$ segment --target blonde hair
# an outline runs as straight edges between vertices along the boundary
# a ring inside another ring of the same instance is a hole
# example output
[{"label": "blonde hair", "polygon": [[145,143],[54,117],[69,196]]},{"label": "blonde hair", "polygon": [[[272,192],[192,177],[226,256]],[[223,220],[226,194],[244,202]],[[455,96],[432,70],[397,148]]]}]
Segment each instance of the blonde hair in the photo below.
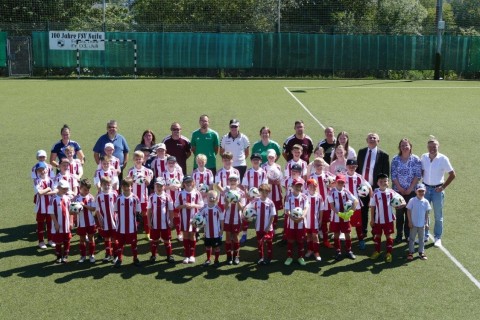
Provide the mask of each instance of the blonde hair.
[{"label": "blonde hair", "polygon": [[142,151],[138,150],[134,152],[133,158],[137,157],[144,158],[144,153]]},{"label": "blonde hair", "polygon": [[206,162],[207,162],[207,157],[203,154],[198,154],[196,157],[197,162],[199,160]]}]

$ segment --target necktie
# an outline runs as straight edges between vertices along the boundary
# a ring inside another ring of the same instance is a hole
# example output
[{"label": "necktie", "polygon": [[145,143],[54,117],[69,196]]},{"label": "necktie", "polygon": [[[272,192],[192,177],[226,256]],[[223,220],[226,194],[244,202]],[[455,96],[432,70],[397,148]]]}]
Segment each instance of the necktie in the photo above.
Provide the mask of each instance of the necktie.
[{"label": "necktie", "polygon": [[368,152],[367,161],[366,159],[365,177],[364,175],[365,180],[370,181],[369,179],[370,169],[371,155],[371,151],[369,148]]}]

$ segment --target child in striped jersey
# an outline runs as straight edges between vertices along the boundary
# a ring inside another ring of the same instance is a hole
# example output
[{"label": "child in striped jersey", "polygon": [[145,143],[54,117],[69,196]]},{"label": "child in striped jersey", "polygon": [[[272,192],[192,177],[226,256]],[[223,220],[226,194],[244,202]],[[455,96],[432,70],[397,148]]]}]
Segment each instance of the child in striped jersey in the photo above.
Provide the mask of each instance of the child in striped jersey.
[{"label": "child in striped jersey", "polygon": [[218,192],[212,190],[207,193],[207,204],[197,213],[205,218],[205,246],[207,258],[203,265],[205,267],[210,266],[211,262],[211,256],[214,249],[214,261],[213,265],[217,268],[220,264],[219,261],[220,249],[222,242],[222,236],[224,225],[224,220],[222,220],[223,214],[221,208],[217,205],[218,199]]}]

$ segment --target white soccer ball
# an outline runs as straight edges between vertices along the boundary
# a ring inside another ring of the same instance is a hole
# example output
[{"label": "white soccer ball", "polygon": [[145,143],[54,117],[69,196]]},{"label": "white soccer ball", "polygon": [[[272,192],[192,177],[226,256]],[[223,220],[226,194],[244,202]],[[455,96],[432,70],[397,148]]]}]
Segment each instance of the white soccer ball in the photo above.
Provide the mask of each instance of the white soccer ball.
[{"label": "white soccer ball", "polygon": [[249,189],[248,193],[251,198],[259,197],[260,196],[260,192],[259,191],[256,187],[253,187]]},{"label": "white soccer ball", "polygon": [[237,192],[232,190],[228,190],[230,191],[227,191],[226,196],[228,202],[232,202],[235,203],[239,201],[240,199],[240,194]]},{"label": "white soccer ball", "polygon": [[72,202],[70,205],[69,210],[70,212],[75,213],[79,213],[83,208],[83,204],[79,202]]},{"label": "white soccer ball", "polygon": [[205,219],[203,215],[197,214],[193,217],[193,224],[196,228],[200,228],[204,226],[205,224]]},{"label": "white soccer ball", "polygon": [[350,211],[351,210],[353,206],[353,202],[349,200],[345,202],[344,207],[344,212]]},{"label": "white soccer ball", "polygon": [[274,181],[279,180],[281,177],[281,172],[277,169],[279,168],[273,167],[267,171],[267,178]]},{"label": "white soccer ball", "polygon": [[324,178],[324,182],[327,187],[331,187],[335,182],[335,177],[332,176],[328,176]]},{"label": "white soccer ball", "polygon": [[145,176],[141,174],[135,174],[133,177],[134,183],[139,184],[143,184],[146,180]]},{"label": "white soccer ball", "polygon": [[205,193],[209,191],[209,189],[208,185],[201,183],[197,185],[197,190],[202,193]]},{"label": "white soccer ball", "polygon": [[249,206],[244,210],[244,216],[245,220],[249,221],[253,221],[256,217],[257,216],[257,212],[253,207]]},{"label": "white soccer ball", "polygon": [[180,183],[180,181],[178,179],[174,178],[170,178],[170,180],[169,178],[167,182],[168,184],[169,185],[179,185]]},{"label": "white soccer ball", "polygon": [[302,217],[303,215],[303,209],[299,207],[297,207],[293,208],[290,212],[290,214],[293,218],[297,218],[297,219]]},{"label": "white soccer ball", "polygon": [[397,194],[391,199],[390,204],[391,206],[396,207],[400,206],[404,204],[405,204],[405,202],[404,198],[400,195]]},{"label": "white soccer ball", "polygon": [[365,184],[360,184],[357,189],[357,193],[359,197],[366,197],[369,193],[369,189],[367,185]]}]

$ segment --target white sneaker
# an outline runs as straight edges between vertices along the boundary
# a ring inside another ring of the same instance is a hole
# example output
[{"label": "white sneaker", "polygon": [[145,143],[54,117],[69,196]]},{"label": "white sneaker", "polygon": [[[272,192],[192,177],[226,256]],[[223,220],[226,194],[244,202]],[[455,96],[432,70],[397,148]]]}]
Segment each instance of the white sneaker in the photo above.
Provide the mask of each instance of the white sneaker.
[{"label": "white sneaker", "polygon": [[90,263],[95,263],[96,261],[95,257],[93,256],[95,255],[91,255],[89,259]]},{"label": "white sneaker", "polygon": [[188,264],[189,262],[189,258],[187,257],[183,260],[183,264]]},{"label": "white sneaker", "polygon": [[56,244],[52,241],[50,241],[52,240],[48,241],[48,245],[53,248],[57,247],[56,246]]},{"label": "white sneaker", "polygon": [[435,247],[442,247],[442,244],[441,239],[436,238],[434,244]]},{"label": "white sneaker", "polygon": [[83,263],[86,259],[86,257],[85,256],[81,256],[81,257],[78,261],[78,263]]},{"label": "white sneaker", "polygon": [[315,259],[318,263],[319,262],[322,260],[320,256],[316,256],[318,257],[315,257]]},{"label": "white sneaker", "polygon": [[45,243],[44,242],[40,242],[38,245],[40,249],[47,249],[47,247]]},{"label": "white sneaker", "polygon": [[339,238],[340,240],[344,241],[345,239],[345,234],[344,233],[340,233]]},{"label": "white sneaker", "polygon": [[187,262],[191,263],[195,263],[195,257],[191,256],[188,260],[190,260]]},{"label": "white sneaker", "polygon": [[179,241],[183,241],[183,234],[181,233],[177,235],[178,242]]}]

